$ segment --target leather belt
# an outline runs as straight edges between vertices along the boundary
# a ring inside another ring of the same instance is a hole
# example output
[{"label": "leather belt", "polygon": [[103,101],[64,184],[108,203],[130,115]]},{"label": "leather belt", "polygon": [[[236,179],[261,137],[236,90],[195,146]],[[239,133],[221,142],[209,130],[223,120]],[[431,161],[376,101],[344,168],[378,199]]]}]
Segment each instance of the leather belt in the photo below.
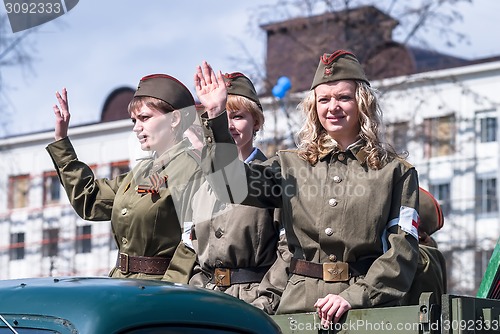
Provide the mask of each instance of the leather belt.
[{"label": "leather belt", "polygon": [[260,267],[256,268],[215,268],[214,273],[210,281],[219,287],[228,287],[234,284],[253,283],[257,283],[261,282],[264,276],[270,267]]},{"label": "leather belt", "polygon": [[119,253],[118,256],[116,266],[121,272],[123,274],[134,273],[157,274],[164,274],[166,271],[170,262],[170,258],[158,257],[131,256],[125,253]]},{"label": "leather belt", "polygon": [[317,263],[295,258],[291,258],[290,269],[290,273],[321,279],[327,282],[343,282],[348,281],[351,277],[355,277],[365,275],[376,258],[370,257],[350,263],[337,261],[335,262],[321,263]]}]

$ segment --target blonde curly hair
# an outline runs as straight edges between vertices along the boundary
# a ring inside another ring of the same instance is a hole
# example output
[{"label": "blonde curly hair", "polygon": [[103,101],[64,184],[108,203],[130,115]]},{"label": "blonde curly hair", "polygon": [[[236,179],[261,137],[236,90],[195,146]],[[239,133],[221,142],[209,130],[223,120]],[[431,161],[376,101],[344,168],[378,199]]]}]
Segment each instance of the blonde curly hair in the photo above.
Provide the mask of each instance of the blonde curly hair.
[{"label": "blonde curly hair", "polygon": [[[356,88],[355,97],[359,112],[358,114],[360,126],[360,130],[359,137],[365,140],[365,146],[362,148],[367,154],[366,162],[368,167],[372,169],[379,169],[383,167],[390,156],[397,155],[393,151],[388,149],[383,146],[380,138],[380,130],[382,122],[382,113],[378,102],[377,91],[365,82],[356,80]],[[298,142],[298,155],[312,165],[316,164],[320,158],[326,156],[329,152],[341,149],[339,145],[326,131],[320,122],[317,112],[315,91],[311,90],[309,94],[302,100],[298,107],[305,113],[306,121],[299,131],[297,136]]]}]

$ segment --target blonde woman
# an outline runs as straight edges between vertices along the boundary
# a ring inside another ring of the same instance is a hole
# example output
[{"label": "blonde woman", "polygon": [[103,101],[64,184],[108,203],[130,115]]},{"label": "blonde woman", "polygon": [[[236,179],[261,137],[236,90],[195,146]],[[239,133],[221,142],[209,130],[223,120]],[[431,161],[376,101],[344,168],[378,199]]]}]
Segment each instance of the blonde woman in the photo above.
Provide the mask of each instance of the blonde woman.
[{"label": "blonde woman", "polygon": [[[288,264],[282,253],[288,253],[286,243],[282,239],[281,244],[282,252],[277,251],[281,228],[278,209],[270,208],[259,208],[235,204],[228,204],[219,200],[208,182],[205,182],[193,198],[193,226],[191,235],[199,264],[194,270],[194,274],[189,283],[193,285],[224,292],[252,304],[270,314],[274,314],[279,303],[281,293],[286,285],[286,268]],[[239,159],[247,164],[266,162],[267,158],[254,144],[254,138],[264,123],[264,116],[260,102],[252,82],[242,72],[226,73],[223,78],[228,92],[226,107],[229,132],[236,145]]]},{"label": "blonde woman", "polygon": [[308,96],[300,103],[307,119],[299,135],[298,149],[282,151],[264,163],[245,167],[248,186],[243,195],[232,183],[245,176],[235,176],[230,158],[232,150],[225,148],[232,142],[227,133],[226,114],[224,110],[226,91],[220,72],[216,74],[206,62],[199,66],[195,75],[195,84],[198,96],[207,109],[209,119],[205,124],[206,134],[211,135],[205,159],[212,160],[212,165],[221,176],[218,180],[228,180],[227,184],[215,185],[222,198],[244,198],[243,203],[247,205],[281,208],[289,248],[293,255],[290,266],[290,275],[277,313],[287,313],[317,311],[325,328],[337,321],[348,309],[382,306],[401,305],[416,273],[418,254],[418,178],[415,168],[382,146],[379,139],[380,111],[376,95],[355,56],[350,52],[339,50],[321,57]]}]

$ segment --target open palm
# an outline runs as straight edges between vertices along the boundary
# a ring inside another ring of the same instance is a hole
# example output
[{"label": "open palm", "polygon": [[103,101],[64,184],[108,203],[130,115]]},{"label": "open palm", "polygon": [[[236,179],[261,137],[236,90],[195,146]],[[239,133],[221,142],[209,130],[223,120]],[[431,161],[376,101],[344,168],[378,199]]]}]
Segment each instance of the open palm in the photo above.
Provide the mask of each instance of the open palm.
[{"label": "open palm", "polygon": [[201,104],[204,106],[208,114],[209,118],[214,118],[220,115],[224,111],[227,98],[227,89],[225,85],[221,71],[217,72],[217,76],[209,64],[205,61],[203,61],[202,65],[198,66],[194,78],[196,92]]}]

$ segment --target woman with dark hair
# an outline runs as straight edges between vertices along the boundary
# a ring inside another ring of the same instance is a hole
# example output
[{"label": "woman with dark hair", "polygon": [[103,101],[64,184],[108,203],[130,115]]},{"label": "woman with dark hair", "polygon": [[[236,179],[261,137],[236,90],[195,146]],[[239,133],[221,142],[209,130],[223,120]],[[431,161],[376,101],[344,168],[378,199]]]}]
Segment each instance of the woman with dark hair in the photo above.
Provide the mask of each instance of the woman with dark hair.
[{"label": "woman with dark hair", "polygon": [[[193,97],[187,88],[175,78],[164,74],[154,74],[142,78],[128,108],[134,131],[142,150],[151,152],[151,157],[142,159],[130,172],[118,176],[114,179],[96,178],[92,169],[78,158],[68,136],[70,115],[66,88],[56,94],[59,104],[53,107],[55,115],[55,141],[46,147],[53,161],[61,182],[76,213],[83,219],[93,221],[110,221],[119,253],[116,264],[109,275],[114,277],[164,280],[186,283],[189,278],[194,258],[191,251],[180,242],[184,223],[191,220],[191,197],[201,182],[202,174],[196,156],[191,152],[189,140],[183,138],[183,133],[193,122],[196,116]],[[175,252],[177,261],[170,262]],[[182,258],[188,261],[184,266]]]}]

